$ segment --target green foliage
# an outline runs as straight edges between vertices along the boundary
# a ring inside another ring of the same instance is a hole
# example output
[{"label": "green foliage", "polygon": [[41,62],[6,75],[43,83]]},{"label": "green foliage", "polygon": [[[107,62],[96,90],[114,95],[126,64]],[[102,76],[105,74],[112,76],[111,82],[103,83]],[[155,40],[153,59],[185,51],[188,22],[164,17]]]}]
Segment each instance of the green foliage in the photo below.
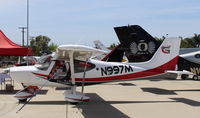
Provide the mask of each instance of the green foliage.
[{"label": "green foliage", "polygon": [[36,37],[34,38],[36,39],[32,39],[30,43],[30,48],[32,48],[33,54],[33,55],[37,56],[41,56],[43,52],[44,53],[49,53],[53,51],[55,51],[55,50],[57,47],[57,45],[53,43],[52,42],[49,47],[49,42],[52,40],[49,38],[50,37],[40,35]]},{"label": "green foliage", "polygon": [[181,42],[181,48],[189,48],[188,45],[187,41],[182,39]]},{"label": "green foliage", "polygon": [[114,43],[113,43],[109,46],[109,50],[110,48],[111,50],[115,48],[117,45]]},{"label": "green foliage", "polygon": [[162,38],[154,37],[158,42],[159,45],[162,43],[165,38],[163,35]]},{"label": "green foliage", "polygon": [[194,41],[196,45],[196,47],[200,47],[200,34],[196,34],[196,32],[192,38]]},{"label": "green foliage", "polygon": [[[180,36],[178,37],[181,38],[181,46],[179,47],[184,48],[196,48],[200,47],[200,34],[194,34],[194,36],[190,38],[184,38]],[[160,45],[162,42],[165,38],[163,35],[162,38],[154,37],[159,43]]]},{"label": "green foliage", "polygon": [[50,49],[48,50],[52,52],[55,51],[57,49],[58,45],[53,43],[51,43],[48,48]]},{"label": "green foliage", "polygon": [[181,44],[181,48],[199,48],[200,46],[200,34],[194,34],[194,36],[190,38],[188,38],[182,39]]}]

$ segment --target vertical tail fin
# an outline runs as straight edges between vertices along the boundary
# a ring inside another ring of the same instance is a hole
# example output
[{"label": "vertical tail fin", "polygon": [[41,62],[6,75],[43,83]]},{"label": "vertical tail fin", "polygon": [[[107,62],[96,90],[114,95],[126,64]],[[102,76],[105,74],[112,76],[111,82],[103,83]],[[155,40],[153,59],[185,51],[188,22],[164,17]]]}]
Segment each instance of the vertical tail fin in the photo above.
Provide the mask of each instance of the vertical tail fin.
[{"label": "vertical tail fin", "polygon": [[158,41],[156,40],[147,32],[141,27],[137,25],[129,25],[127,26],[114,27],[114,29],[117,35],[120,42],[120,45],[116,48],[108,55],[102,60],[104,61],[117,62],[121,62],[121,60],[123,59],[124,53],[129,62],[141,62],[148,61],[153,55],[156,51],[159,45]]}]

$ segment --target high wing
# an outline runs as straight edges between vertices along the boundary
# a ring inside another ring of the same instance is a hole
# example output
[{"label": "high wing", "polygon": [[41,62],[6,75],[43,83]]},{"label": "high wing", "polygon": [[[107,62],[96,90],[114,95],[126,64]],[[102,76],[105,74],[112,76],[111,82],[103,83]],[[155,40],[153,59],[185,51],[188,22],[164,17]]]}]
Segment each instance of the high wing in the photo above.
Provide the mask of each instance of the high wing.
[{"label": "high wing", "polygon": [[84,60],[84,61],[92,55],[104,54],[107,52],[105,51],[93,48],[88,46],[78,45],[62,45],[58,47],[56,51],[56,54],[54,58],[57,59],[63,60],[62,59],[69,61],[70,59],[70,53],[74,52],[73,53],[73,58],[76,59],[80,60]]}]

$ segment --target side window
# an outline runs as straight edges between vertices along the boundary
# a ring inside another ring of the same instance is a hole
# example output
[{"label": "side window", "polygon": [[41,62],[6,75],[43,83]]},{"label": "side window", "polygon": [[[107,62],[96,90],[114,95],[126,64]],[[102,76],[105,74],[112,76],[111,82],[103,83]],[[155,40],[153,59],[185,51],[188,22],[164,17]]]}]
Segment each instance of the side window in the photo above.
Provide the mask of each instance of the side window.
[{"label": "side window", "polygon": [[200,54],[196,54],[195,57],[196,58],[200,59]]},{"label": "side window", "polygon": [[74,68],[75,66],[74,70],[75,68],[75,73],[84,72],[85,66],[87,67],[86,70],[87,71],[91,70],[91,69],[95,68],[95,65],[91,63],[86,63],[85,61],[75,60],[74,61]]}]

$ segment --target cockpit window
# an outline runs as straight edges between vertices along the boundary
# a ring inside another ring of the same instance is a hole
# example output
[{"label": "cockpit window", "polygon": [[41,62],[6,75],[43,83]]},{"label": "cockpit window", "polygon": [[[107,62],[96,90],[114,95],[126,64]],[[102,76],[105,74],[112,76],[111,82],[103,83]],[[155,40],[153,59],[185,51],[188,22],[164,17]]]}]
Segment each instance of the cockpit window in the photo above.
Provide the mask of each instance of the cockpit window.
[{"label": "cockpit window", "polygon": [[52,56],[51,55],[47,55],[46,56],[42,56],[40,59],[39,57],[38,64],[50,63]]},{"label": "cockpit window", "polygon": [[38,63],[39,65],[36,67],[40,70],[43,70],[44,71],[48,70],[49,67],[51,62],[52,57],[51,54],[49,55],[43,56],[39,58]]},{"label": "cockpit window", "polygon": [[200,58],[200,54],[196,54],[195,57],[196,58]]}]

